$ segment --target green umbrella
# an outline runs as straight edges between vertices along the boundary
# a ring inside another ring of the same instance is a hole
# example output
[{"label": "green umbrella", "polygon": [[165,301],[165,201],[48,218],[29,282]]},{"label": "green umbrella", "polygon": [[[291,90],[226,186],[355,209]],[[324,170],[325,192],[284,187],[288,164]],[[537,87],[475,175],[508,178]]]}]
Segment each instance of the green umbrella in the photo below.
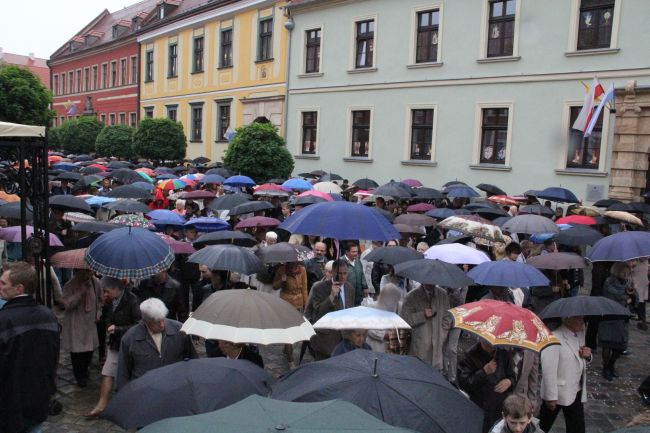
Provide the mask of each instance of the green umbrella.
[{"label": "green umbrella", "polygon": [[353,404],[338,400],[313,403],[297,403],[274,400],[254,395],[223,409],[209,413],[185,417],[170,418],[156,422],[140,430],[140,433],[262,433],[284,432],[289,433],[374,433],[378,432],[397,433],[414,433],[410,430],[391,426],[368,414]]}]

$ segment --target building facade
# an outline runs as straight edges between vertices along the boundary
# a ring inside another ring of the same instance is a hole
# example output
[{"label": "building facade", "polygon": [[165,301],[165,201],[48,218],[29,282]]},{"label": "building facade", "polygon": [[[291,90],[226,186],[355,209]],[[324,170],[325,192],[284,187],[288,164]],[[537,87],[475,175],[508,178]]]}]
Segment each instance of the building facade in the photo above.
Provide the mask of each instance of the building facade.
[{"label": "building facade", "polygon": [[[650,13],[650,4],[643,0],[549,0],[542,2],[515,0],[452,1],[448,0],[316,0],[295,1],[291,11],[296,25],[291,34],[287,143],[296,160],[296,173],[320,169],[335,172],[351,180],[367,176],[381,183],[394,179],[416,178],[429,186],[439,187],[447,181],[459,179],[473,186],[482,182],[496,184],[511,194],[553,186],[567,187],[588,203],[607,196],[613,167],[621,178],[631,155],[613,149],[623,114],[607,106],[588,140],[571,127],[583,104],[586,87],[596,75],[605,89],[612,83],[621,99],[627,83],[634,79],[636,87],[650,86],[650,58],[647,45],[650,33],[642,18]],[[647,135],[634,137],[635,149],[646,156],[644,162],[635,162],[638,170],[646,169],[650,143]],[[638,198],[640,188],[629,193]]]},{"label": "building facade", "polygon": [[283,130],[288,35],[285,29],[282,3],[272,0],[242,0],[238,1],[216,1],[183,14],[178,14],[175,19],[162,19],[147,26],[139,36],[142,76],[141,74],[140,112],[143,117],[166,117],[182,123],[188,140],[187,157],[205,156],[216,161],[221,159],[228,144],[228,139],[237,127],[250,123],[257,118],[264,117]]},{"label": "building facade", "polygon": [[50,74],[46,59],[38,58],[32,53],[30,53],[26,56],[18,54],[7,53],[3,51],[2,47],[0,47],[0,64],[14,65],[26,68],[39,77],[39,78],[46,88],[50,88]]}]

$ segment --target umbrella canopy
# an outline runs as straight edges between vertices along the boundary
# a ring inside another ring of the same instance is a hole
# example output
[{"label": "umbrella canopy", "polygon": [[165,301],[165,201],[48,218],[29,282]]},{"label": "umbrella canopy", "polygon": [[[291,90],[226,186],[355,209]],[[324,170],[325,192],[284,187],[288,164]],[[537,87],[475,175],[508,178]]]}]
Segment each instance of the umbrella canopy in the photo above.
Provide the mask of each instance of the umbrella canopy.
[{"label": "umbrella canopy", "polygon": [[493,221],[497,218],[505,217],[509,217],[508,213],[502,210],[497,208],[492,208],[480,207],[472,210],[471,209],[471,213],[476,214],[482,217]]},{"label": "umbrella canopy", "polygon": [[66,212],[63,216],[63,220],[77,223],[81,222],[96,221],[96,219],[92,216],[85,213],[77,212]]},{"label": "umbrella canopy", "polygon": [[454,211],[454,210],[447,208],[437,208],[426,212],[425,215],[430,216],[433,218],[441,220],[458,215]]},{"label": "umbrella canopy", "polygon": [[392,225],[399,233],[409,235],[418,235],[422,236],[426,234],[425,228],[421,226],[414,226],[403,224],[396,223]]},{"label": "umbrella canopy", "polygon": [[208,245],[229,244],[244,247],[251,247],[256,245],[257,243],[256,239],[251,235],[247,233],[239,231],[223,230],[224,231],[219,231],[202,234],[192,245],[196,248],[201,248]]},{"label": "umbrella canopy", "polygon": [[595,244],[598,241],[604,236],[594,229],[586,226],[582,226],[572,226],[570,229],[562,230],[555,237],[555,242],[562,245],[574,246],[591,245]]},{"label": "umbrella canopy", "polygon": [[152,184],[148,182],[134,182],[134,183],[129,186],[132,186],[137,187],[142,189],[152,194],[156,187]]},{"label": "umbrella canopy", "polygon": [[518,215],[512,218],[502,225],[500,229],[513,233],[537,234],[540,233],[559,233],[560,229],[553,221],[548,218],[538,215],[533,215],[530,214],[526,215]]},{"label": "umbrella canopy", "polygon": [[192,415],[210,412],[226,407],[251,395],[268,395],[274,379],[265,371],[253,363],[221,358],[206,358],[182,361],[151,370],[144,375],[126,384],[111,400],[108,406],[102,413],[102,417],[126,429],[135,429],[166,418]]},{"label": "umbrella canopy", "polygon": [[276,296],[254,290],[221,290],[209,296],[183,325],[181,330],[190,335],[197,335],[207,339],[225,340],[235,343],[278,344],[293,344],[299,341],[308,341],[315,333],[311,324],[289,303]]},{"label": "umbrella canopy", "polygon": [[521,206],[519,210],[519,214],[532,214],[544,216],[548,217],[552,217],[556,214],[551,208],[544,206],[540,204],[535,204],[531,205]]},{"label": "umbrella canopy", "polygon": [[487,193],[488,196],[507,196],[507,193],[503,190],[496,186],[491,184],[482,183],[478,185],[477,184],[476,188]]},{"label": "umbrella canopy", "polygon": [[454,318],[454,326],[480,336],[494,346],[519,347],[539,352],[550,345],[560,344],[558,340],[544,324],[541,319],[529,310],[509,303],[493,300],[481,300],[481,301],[465,304],[450,310]]},{"label": "umbrella canopy", "polygon": [[290,178],[281,185],[286,189],[300,191],[305,191],[313,189],[313,187],[311,183],[303,179],[299,178]]},{"label": "umbrella canopy", "polygon": [[104,234],[97,238],[86,251],[86,260],[90,268],[95,272],[101,275],[118,278],[144,279],[168,269],[174,261],[174,255],[170,247],[155,234],[145,229],[134,227],[125,227]]},{"label": "umbrella canopy", "polygon": [[329,172],[324,174],[319,178],[319,182],[326,182],[339,181],[344,180],[342,179],[344,178],[337,174]]},{"label": "umbrella canopy", "polygon": [[539,270],[532,266],[527,264],[505,260],[481,263],[466,274],[478,284],[489,286],[512,287],[526,287],[545,286],[550,284],[549,280]]},{"label": "umbrella canopy", "polygon": [[491,195],[488,199],[489,201],[503,205],[519,205],[521,201],[517,200],[514,196],[508,196],[504,194],[505,195]]},{"label": "umbrella canopy", "polygon": [[74,224],[70,230],[90,233],[105,233],[120,228],[119,226],[105,222],[99,221],[90,221]]},{"label": "umbrella canopy", "polygon": [[625,261],[650,256],[650,233],[639,231],[624,231],[603,238],[594,244],[586,258],[592,262],[603,261]]},{"label": "umbrella canopy", "polygon": [[249,194],[239,193],[233,194],[227,194],[216,199],[210,202],[207,206],[209,209],[216,210],[231,210],[236,206],[247,202],[253,199]]},{"label": "umbrella canopy", "polygon": [[303,246],[291,244],[287,242],[281,242],[264,247],[257,251],[257,256],[265,263],[283,263],[303,261],[308,260],[314,257],[313,252],[308,248]]},{"label": "umbrella canopy", "polygon": [[583,269],[587,265],[584,258],[578,254],[572,253],[557,252],[531,257],[527,259],[527,263],[539,269],[563,270],[570,269]]},{"label": "umbrella canopy", "polygon": [[[110,172],[109,176],[121,183],[126,184],[130,184],[136,182],[144,180],[138,173],[133,170],[126,168],[121,168]],[[111,163],[108,167],[110,168]]]},{"label": "umbrella canopy", "polygon": [[188,186],[189,179],[185,181],[178,179],[168,179],[163,181],[158,184],[158,188],[169,191],[183,189]]},{"label": "umbrella canopy", "polygon": [[[313,197],[317,198],[322,199],[315,202],[330,201],[334,201],[331,195],[325,192],[314,190],[308,190],[310,191],[305,191],[299,194],[296,199],[296,204],[300,204],[305,202],[304,200],[300,201],[298,200],[307,197]],[[313,202],[308,204],[314,204]]]},{"label": "umbrella canopy", "polygon": [[414,200],[436,200],[445,198],[443,193],[433,188],[422,187],[414,190],[415,194]]},{"label": "umbrella canopy", "polygon": [[200,185],[201,184],[223,184],[226,180],[226,178],[220,175],[214,174],[206,174],[203,178],[199,180]]},{"label": "umbrella canopy", "polygon": [[125,214],[115,217],[108,222],[115,225],[140,228],[151,230],[155,229],[155,226],[148,220],[141,216],[133,214]]},{"label": "umbrella canopy", "polygon": [[221,219],[212,217],[195,217],[185,222],[184,226],[192,226],[199,232],[210,232],[230,229],[230,225],[225,221]]},{"label": "umbrella canopy", "polygon": [[228,178],[224,183],[224,185],[232,186],[237,187],[252,187],[256,185],[255,181],[250,178],[250,177],[242,175],[236,175]]},{"label": "umbrella canopy", "polygon": [[395,266],[395,274],[412,279],[423,284],[433,284],[451,288],[456,288],[468,286],[475,283],[461,270],[456,266],[439,260],[421,259],[404,262]]},{"label": "umbrella canopy", "polygon": [[409,186],[413,188],[422,187],[423,185],[419,180],[415,179],[404,179],[400,181],[400,182]]},{"label": "umbrella canopy", "polygon": [[117,187],[113,189],[107,193],[107,197],[117,198],[136,199],[146,199],[151,197],[151,193],[149,191],[135,185],[123,185]]},{"label": "umbrella canopy", "polygon": [[613,300],[600,296],[575,296],[556,300],[549,304],[538,316],[543,319],[550,319],[571,317],[578,316],[600,316],[606,319],[623,319],[631,316],[630,311]]},{"label": "umbrella canopy", "polygon": [[206,171],[205,175],[219,175],[225,178],[227,178],[231,176],[231,172],[227,169],[222,167],[215,167],[217,168],[212,168]]},{"label": "umbrella canopy", "polygon": [[564,224],[585,225],[595,225],[596,221],[593,217],[589,216],[581,215],[571,215],[564,217],[560,218],[555,221],[556,224]]},{"label": "umbrella canopy", "polygon": [[259,227],[278,227],[281,223],[280,221],[274,218],[259,216],[254,216],[256,217],[247,218],[240,221],[234,228],[238,230],[241,229]]},{"label": "umbrella canopy", "polygon": [[643,227],[643,222],[637,217],[628,212],[622,211],[611,211],[607,210],[603,215],[616,220]]},{"label": "umbrella canopy", "polygon": [[407,212],[414,213],[423,213],[431,210],[435,208],[435,206],[431,204],[427,203],[416,203],[418,204],[414,204],[407,207]]},{"label": "umbrella canopy", "polygon": [[202,199],[215,198],[215,193],[208,191],[201,190],[198,190],[194,191],[190,191],[181,193],[180,196],[181,199],[189,199],[198,200]]},{"label": "umbrella canopy", "polygon": [[598,207],[602,207],[606,208],[616,203],[622,203],[621,201],[613,199],[603,199],[596,201],[593,205],[593,206]]},{"label": "umbrella canopy", "polygon": [[536,197],[557,202],[566,203],[578,203],[579,201],[575,195],[569,190],[564,188],[556,187],[549,187],[537,193]]},{"label": "umbrella canopy", "polygon": [[436,224],[436,220],[429,216],[418,214],[402,214],[395,218],[394,222],[400,224],[404,224],[412,226],[422,226],[426,227],[428,226],[432,226]]},{"label": "umbrella canopy", "polygon": [[472,264],[476,265],[490,261],[490,258],[482,251],[467,246],[462,244],[452,243],[440,244],[432,246],[424,253],[424,257],[432,260],[436,259],[451,264]]},{"label": "umbrella canopy", "polygon": [[156,175],[156,178],[158,181],[163,180],[174,179],[178,179],[178,176],[172,173],[164,173]]},{"label": "umbrella canopy", "polygon": [[162,239],[172,250],[174,254],[192,254],[196,251],[191,243],[177,240],[170,236],[162,233],[156,233],[156,235]]},{"label": "umbrella canopy", "polygon": [[359,179],[355,181],[352,185],[357,186],[359,189],[366,190],[377,188],[379,186],[378,183],[371,179],[365,178],[361,179]]},{"label": "umbrella canopy", "polygon": [[314,190],[322,192],[327,194],[336,193],[341,193],[342,191],[341,187],[334,183],[329,181],[322,181],[320,182],[315,184],[313,187]]},{"label": "umbrella canopy", "polygon": [[235,271],[247,275],[255,274],[263,269],[263,264],[259,258],[252,252],[245,248],[233,245],[213,245],[204,248],[191,255],[188,259],[189,262],[202,264],[207,266],[213,270]]},{"label": "umbrella canopy", "polygon": [[[312,195],[307,195],[300,197],[298,197],[293,200],[293,196],[290,200],[290,204],[292,201],[295,206],[308,206],[313,204],[320,203],[328,201],[335,201],[333,200],[328,200],[318,196],[311,194]],[[308,192],[312,192],[316,193],[316,191],[305,191]],[[323,192],[318,194],[324,194]]]},{"label": "umbrella canopy", "polygon": [[409,199],[416,195],[414,189],[404,183],[392,181],[378,187],[373,191],[373,195],[377,196],[378,195],[388,196],[392,197],[396,199]]},{"label": "umbrella canopy", "polygon": [[149,207],[143,203],[134,199],[121,199],[104,205],[104,207],[111,210],[116,211],[131,213],[141,213],[145,214],[151,211]]},{"label": "umbrella canopy", "polygon": [[63,181],[63,180],[67,181],[71,181],[74,182],[79,180],[82,178],[82,174],[74,172],[65,172],[57,175],[53,180]]},{"label": "umbrella canopy", "polygon": [[446,192],[449,198],[465,198],[480,197],[480,194],[470,187],[466,185],[452,185],[452,186],[445,188],[446,189],[442,192]]},{"label": "umbrella canopy", "polygon": [[245,202],[234,207],[230,210],[229,215],[239,215],[261,211],[267,210],[274,209],[274,207],[270,202],[266,201],[248,201],[250,202]]},{"label": "umbrella canopy", "polygon": [[85,260],[86,247],[78,249],[63,251],[56,253],[50,258],[50,262],[52,266],[56,268],[77,269],[89,269],[89,268]]},{"label": "umbrella canopy", "polygon": [[[577,206],[567,209],[567,216],[576,215],[586,216],[591,217],[597,217],[602,215],[602,211],[594,207],[586,206]],[[594,221],[595,223],[595,218]]]},{"label": "umbrella canopy", "polygon": [[487,220],[474,215],[459,215],[447,218],[439,223],[438,226],[445,229],[452,230],[479,238],[485,239],[492,242],[505,243],[506,240],[498,226]]},{"label": "umbrella canopy", "polygon": [[114,169],[115,170],[127,168],[132,165],[128,162],[124,161],[111,161],[106,167],[110,169]]},{"label": "umbrella canopy", "polygon": [[[21,205],[19,200],[15,202],[11,202],[0,205],[0,217],[10,219],[21,220]],[[26,222],[30,222],[33,218],[33,214],[31,205],[27,205],[25,209],[26,213]]]},{"label": "umbrella canopy", "polygon": [[387,240],[396,239],[401,237],[392,225],[374,208],[344,201],[335,201],[314,204],[288,217],[279,227],[293,233],[306,235],[323,236],[335,239],[342,239]]},{"label": "umbrella canopy", "polygon": [[365,257],[365,261],[396,265],[408,261],[422,259],[423,255],[415,250],[414,249],[400,246],[395,246],[393,247],[383,247],[373,248],[371,252]]},{"label": "umbrella canopy", "polygon": [[89,213],[92,212],[90,207],[83,199],[70,195],[56,195],[49,198],[49,205],[52,207],[56,207],[68,210],[76,210]]},{"label": "umbrella canopy", "polygon": [[384,329],[411,329],[410,325],[403,320],[398,314],[380,309],[361,306],[330,312],[326,314],[314,324],[314,329],[329,329],[338,330],[361,329],[369,330]]},{"label": "umbrella canopy", "polygon": [[285,196],[285,197],[289,195],[288,191],[279,185],[272,183],[266,183],[256,187],[253,194],[260,196]]},{"label": "umbrella canopy", "polygon": [[[0,228],[0,239],[10,242],[23,242],[22,234],[22,230],[21,226],[8,226],[10,227]],[[63,246],[63,244],[55,234],[51,233],[49,235],[49,246]],[[28,239],[32,237],[34,233],[34,228],[30,225],[26,225],[26,235]]]},{"label": "umbrella canopy", "polygon": [[415,357],[394,355],[363,350],[355,350],[345,354],[319,362],[304,365],[288,374],[273,387],[272,398],[300,402],[322,401],[334,398],[352,403],[366,412],[387,423],[425,433],[442,433],[477,432],[481,430],[483,414],[479,408],[445,379],[437,370]]},{"label": "umbrella canopy", "polygon": [[174,221],[177,223],[182,225],[186,222],[185,218],[172,211],[165,209],[158,209],[150,211],[145,215],[150,218],[151,218],[152,222],[156,224],[156,220],[170,221]]},{"label": "umbrella canopy", "polygon": [[212,161],[208,158],[204,156],[199,156],[201,157],[194,158],[191,162],[194,164],[206,164]]},{"label": "umbrella canopy", "polygon": [[634,207],[631,204],[619,202],[618,203],[614,203],[607,207],[607,211],[614,211],[631,212],[635,211]]}]

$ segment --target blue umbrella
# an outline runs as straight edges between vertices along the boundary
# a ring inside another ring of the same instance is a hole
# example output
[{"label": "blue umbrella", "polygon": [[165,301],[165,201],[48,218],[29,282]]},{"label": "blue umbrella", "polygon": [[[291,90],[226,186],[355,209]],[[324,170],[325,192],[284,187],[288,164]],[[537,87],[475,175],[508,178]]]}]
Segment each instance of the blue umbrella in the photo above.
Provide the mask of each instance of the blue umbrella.
[{"label": "blue umbrella", "polygon": [[578,203],[579,201],[575,195],[569,190],[564,188],[558,187],[549,187],[537,193],[536,197],[557,202],[568,203]]},{"label": "blue umbrella", "polygon": [[457,215],[454,211],[454,210],[447,208],[437,208],[426,212],[425,215],[438,219],[445,219],[452,216],[456,216]]},{"label": "blue umbrella", "polygon": [[226,180],[226,178],[220,175],[212,174],[204,176],[201,180],[200,178],[199,183],[202,184],[208,184],[212,183],[217,184],[223,184]]},{"label": "blue umbrella", "polygon": [[186,222],[185,218],[171,211],[163,209],[157,209],[159,210],[154,210],[146,214],[150,219],[151,217],[151,222],[159,229],[163,228],[167,225],[181,226],[185,224]]},{"label": "blue umbrella", "polygon": [[626,231],[605,237],[594,244],[586,258],[592,262],[605,261],[625,261],[650,256],[650,233],[639,231]]},{"label": "blue umbrella", "polygon": [[146,182],[142,182],[138,181],[140,182],[135,182],[130,185],[136,187],[137,187],[145,190],[150,192],[154,191],[155,188],[153,184]]},{"label": "blue umbrella", "polygon": [[313,189],[313,187],[311,183],[303,179],[299,178],[291,178],[284,182],[281,186],[288,189],[296,190],[301,191],[305,191]]},{"label": "blue umbrella", "polygon": [[73,171],[79,168],[80,167],[76,165],[71,163],[65,162],[60,162],[62,163],[53,164],[52,167],[53,169],[69,171]]},{"label": "blue umbrella", "polygon": [[156,178],[158,180],[177,179],[180,178],[176,175],[171,173],[162,173],[164,174],[157,175]]},{"label": "blue umbrella", "polygon": [[127,227],[113,230],[97,238],[86,251],[85,259],[90,269],[101,275],[117,278],[144,279],[168,269],[174,261],[174,255],[171,249],[160,237],[146,229],[131,227]]},{"label": "blue umbrella", "polygon": [[251,187],[256,185],[255,181],[253,181],[250,177],[241,175],[235,175],[237,176],[232,176],[227,179],[224,183],[224,185],[240,187]]},{"label": "blue umbrella", "polygon": [[91,206],[101,206],[107,203],[117,201],[117,198],[114,198],[102,196],[94,196],[86,199],[86,203]]},{"label": "blue umbrella", "polygon": [[402,237],[389,221],[380,213],[376,209],[358,204],[342,201],[332,201],[313,204],[295,213],[284,221],[279,227],[292,233],[327,237],[335,239],[348,240],[357,239],[385,241]]},{"label": "blue umbrella", "polygon": [[467,276],[471,278],[478,284],[488,286],[517,287],[524,287],[545,286],[549,285],[549,280],[537,269],[533,266],[508,260],[498,260],[500,261],[487,262],[480,264],[468,272]]},{"label": "blue umbrella", "polygon": [[480,194],[472,188],[466,185],[452,185],[444,190],[443,192],[447,192],[447,196],[450,198],[465,198],[480,197]]},{"label": "blue umbrella", "polygon": [[188,226],[194,226],[198,232],[212,232],[217,231],[226,230],[230,229],[230,225],[225,221],[218,218],[206,217],[201,217],[197,218],[193,218],[188,221],[183,225]]},{"label": "blue umbrella", "polygon": [[167,167],[159,167],[154,170],[154,171],[157,175],[164,174],[173,174],[174,172],[175,171],[171,168]]}]

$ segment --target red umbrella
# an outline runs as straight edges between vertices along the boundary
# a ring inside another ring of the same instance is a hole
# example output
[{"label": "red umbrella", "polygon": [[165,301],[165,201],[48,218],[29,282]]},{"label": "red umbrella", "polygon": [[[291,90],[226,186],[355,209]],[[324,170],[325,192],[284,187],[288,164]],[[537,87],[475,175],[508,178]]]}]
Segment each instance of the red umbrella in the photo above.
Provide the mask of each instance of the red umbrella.
[{"label": "red umbrella", "polygon": [[416,213],[422,213],[426,212],[435,208],[436,207],[431,204],[427,203],[416,203],[418,204],[411,205],[407,207],[407,212]]},{"label": "red umbrella", "polygon": [[270,183],[265,183],[267,184],[260,185],[254,188],[254,195],[271,196],[288,196],[291,190],[288,190],[279,185]]},{"label": "red umbrella", "polygon": [[198,190],[194,191],[184,192],[180,194],[180,198],[183,199],[200,199],[213,198],[216,196],[215,193],[209,191],[201,190]]},{"label": "red umbrella", "polygon": [[174,254],[191,254],[197,251],[194,248],[191,243],[187,242],[179,241],[168,235],[163,234],[157,232],[156,235],[160,237],[168,246],[170,246]]},{"label": "red umbrella", "polygon": [[[517,198],[519,197],[500,195],[496,195],[488,197],[488,200],[497,203],[505,205],[519,205],[522,201]],[[523,202],[525,202],[527,198],[523,197]]]},{"label": "red umbrella", "polygon": [[96,168],[103,171],[107,171],[108,169],[103,165],[95,163],[96,164],[91,164],[86,167],[91,167]]},{"label": "red umbrella", "polygon": [[329,194],[325,193],[315,190],[308,190],[298,195],[298,197],[302,197],[313,196],[321,198],[327,201],[333,201],[333,199]]},{"label": "red umbrella", "polygon": [[140,167],[142,168],[138,168],[134,171],[144,173],[149,176],[152,177],[156,177],[154,170],[144,167]]},{"label": "red umbrella", "polygon": [[274,218],[265,217],[259,216],[248,218],[241,221],[235,226],[235,229],[239,229],[261,227],[274,227],[279,226],[281,222]]},{"label": "red umbrella", "polygon": [[594,225],[598,223],[593,217],[582,215],[571,215],[569,216],[563,217],[556,220],[556,224],[573,224],[590,225]]},{"label": "red umbrella", "polygon": [[421,187],[423,186],[421,182],[419,180],[415,179],[403,179],[405,180],[401,180],[400,182],[407,185],[411,187]]},{"label": "red umbrella", "polygon": [[76,269],[89,269],[89,268],[85,260],[85,256],[86,248],[82,248],[80,249],[76,249],[59,252],[53,255],[50,260],[52,266],[57,268]]}]

